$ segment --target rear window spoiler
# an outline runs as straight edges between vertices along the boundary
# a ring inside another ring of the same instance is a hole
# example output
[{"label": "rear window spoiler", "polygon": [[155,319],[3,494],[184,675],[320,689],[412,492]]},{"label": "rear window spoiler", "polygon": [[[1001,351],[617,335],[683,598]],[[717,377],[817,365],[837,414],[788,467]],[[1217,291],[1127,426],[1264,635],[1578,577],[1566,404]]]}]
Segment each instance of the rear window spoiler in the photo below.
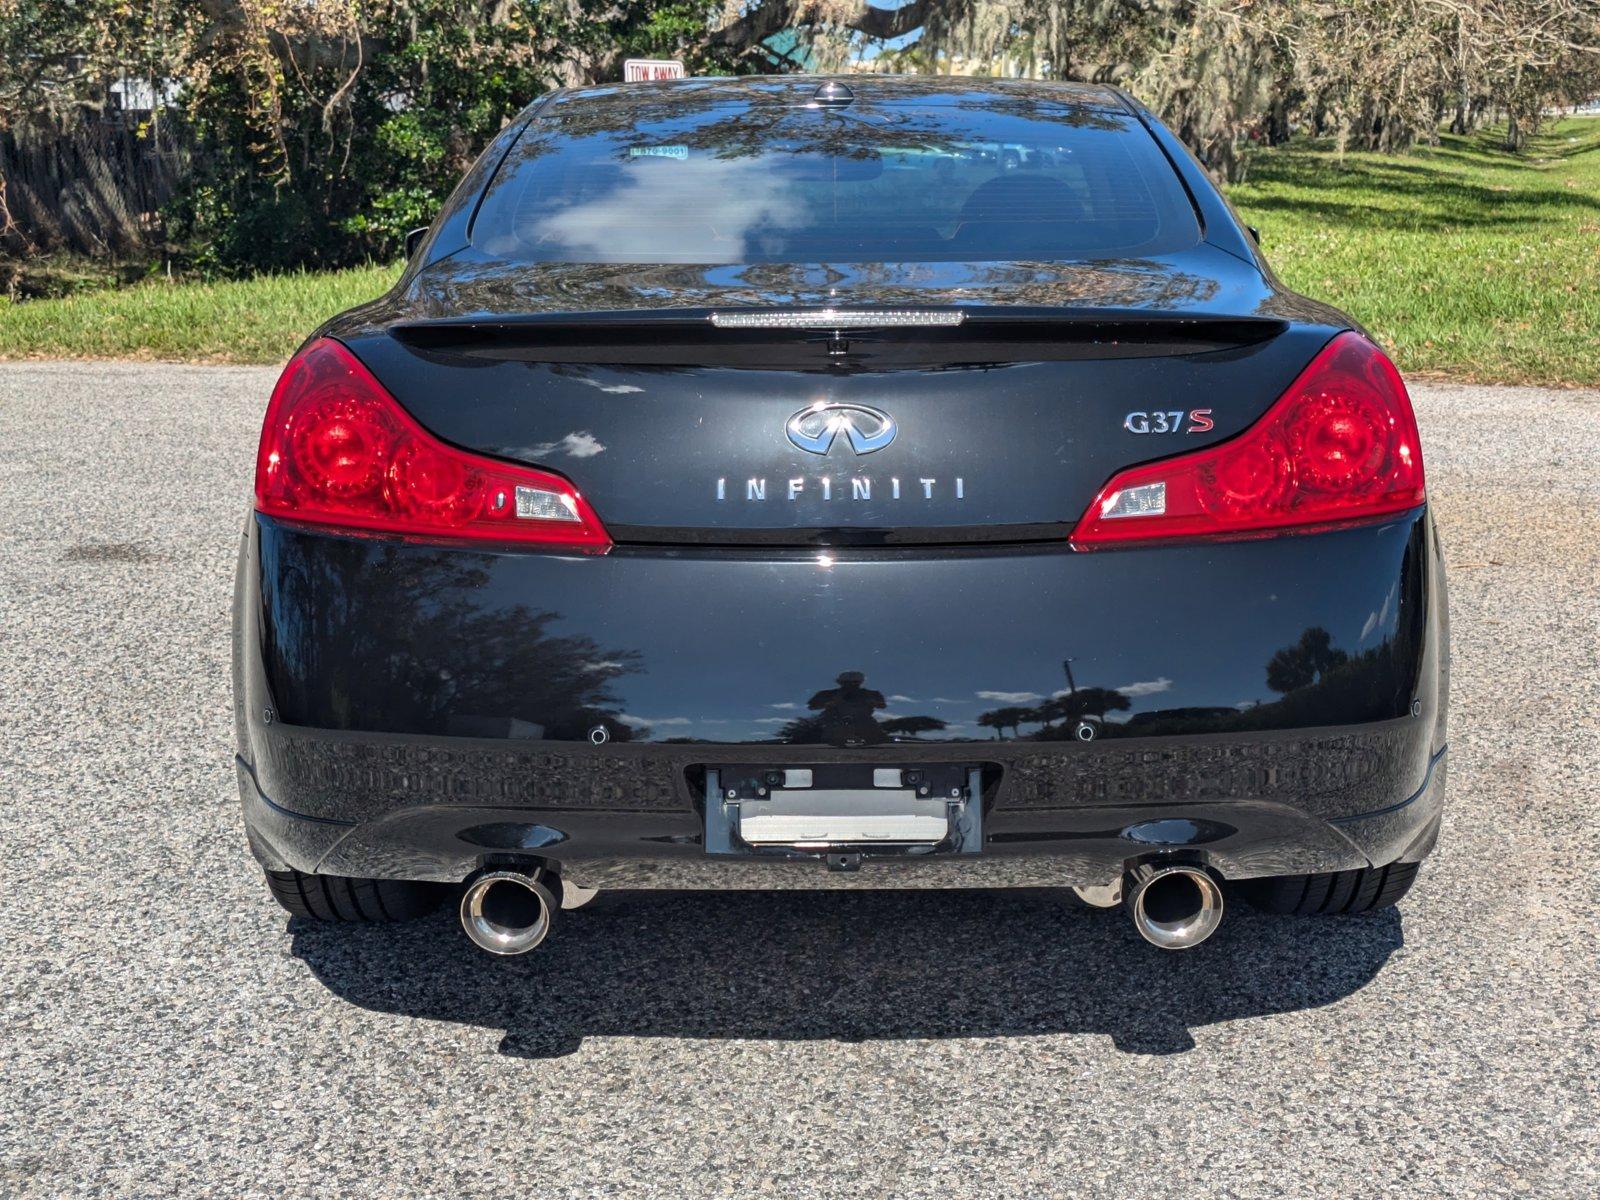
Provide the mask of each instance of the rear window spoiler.
[{"label": "rear window spoiler", "polygon": [[772,367],[816,365],[832,358],[839,365],[904,366],[917,361],[951,363],[1198,353],[1255,345],[1284,333],[1289,323],[1277,318],[1125,309],[991,306],[930,306],[913,308],[734,307],[574,312],[403,322],[390,327],[391,336],[416,352],[526,361],[594,361],[698,365],[743,362]]}]

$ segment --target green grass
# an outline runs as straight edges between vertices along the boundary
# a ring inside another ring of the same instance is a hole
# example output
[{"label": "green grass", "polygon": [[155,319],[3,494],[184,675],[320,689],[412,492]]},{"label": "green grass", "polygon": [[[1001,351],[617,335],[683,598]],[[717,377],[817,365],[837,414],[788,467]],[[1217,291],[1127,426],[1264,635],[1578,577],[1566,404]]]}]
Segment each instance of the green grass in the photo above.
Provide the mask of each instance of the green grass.
[{"label": "green grass", "polygon": [[[1262,152],[1230,195],[1248,221],[1259,227],[1270,260],[1292,287],[1347,310],[1390,347],[1407,373],[1487,381],[1569,384],[1600,384],[1600,118],[1578,118],[1554,124],[1519,156],[1500,151],[1493,133],[1453,138],[1402,155],[1350,154],[1341,161],[1327,145],[1308,143]],[[265,277],[234,283],[143,283],[138,286],[0,306],[0,357],[101,357],[227,362],[278,362],[322,319],[384,291],[399,268],[371,267],[342,272]]]},{"label": "green grass", "polygon": [[1229,195],[1249,223],[1259,227],[1268,258],[1291,287],[1344,309],[1374,332],[1408,373],[1484,381],[1565,384],[1600,384],[1600,118],[1578,118],[1552,125],[1519,156],[1499,150],[1494,134],[1442,138],[1441,144],[1397,156],[1349,154],[1341,164],[1326,145],[1289,146],[1259,155],[1246,182],[1232,187]]},{"label": "green grass", "polygon": [[281,361],[323,320],[346,308],[374,298],[389,287],[400,273],[397,266],[359,268],[337,272],[284,274],[218,283],[148,281],[128,288],[85,291],[65,298],[0,304],[0,358],[113,358],[230,363],[273,363]]}]

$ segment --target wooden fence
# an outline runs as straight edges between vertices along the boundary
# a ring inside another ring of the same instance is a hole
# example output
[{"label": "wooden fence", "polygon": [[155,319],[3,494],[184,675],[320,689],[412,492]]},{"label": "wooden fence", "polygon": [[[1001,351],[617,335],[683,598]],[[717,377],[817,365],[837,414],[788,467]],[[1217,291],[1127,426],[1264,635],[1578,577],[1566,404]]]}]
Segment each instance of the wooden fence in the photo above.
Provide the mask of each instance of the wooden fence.
[{"label": "wooden fence", "polygon": [[170,122],[137,125],[125,119],[86,117],[79,125],[63,132],[0,132],[0,254],[13,256],[61,250],[101,258],[147,256],[161,244],[160,209],[171,197],[183,171],[185,152]]}]

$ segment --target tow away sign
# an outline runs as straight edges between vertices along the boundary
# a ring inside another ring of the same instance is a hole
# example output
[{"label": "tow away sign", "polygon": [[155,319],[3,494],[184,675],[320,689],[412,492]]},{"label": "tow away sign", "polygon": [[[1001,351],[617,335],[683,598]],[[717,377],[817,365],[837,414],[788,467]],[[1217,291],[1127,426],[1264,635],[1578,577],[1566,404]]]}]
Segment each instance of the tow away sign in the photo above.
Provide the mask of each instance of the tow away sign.
[{"label": "tow away sign", "polygon": [[624,82],[633,82],[678,79],[686,77],[682,60],[629,59],[624,62]]}]

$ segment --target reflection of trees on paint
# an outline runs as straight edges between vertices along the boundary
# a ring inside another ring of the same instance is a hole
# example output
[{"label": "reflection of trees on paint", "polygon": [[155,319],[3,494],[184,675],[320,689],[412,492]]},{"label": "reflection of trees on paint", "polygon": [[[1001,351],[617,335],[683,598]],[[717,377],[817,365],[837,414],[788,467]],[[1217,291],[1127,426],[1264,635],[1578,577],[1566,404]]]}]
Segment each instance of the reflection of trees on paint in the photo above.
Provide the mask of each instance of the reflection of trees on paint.
[{"label": "reflection of trees on paint", "polygon": [[1267,684],[1274,692],[1287,693],[1309,686],[1325,677],[1330,671],[1345,664],[1349,657],[1344,651],[1333,649],[1330,632],[1320,627],[1312,627],[1305,630],[1295,644],[1277,651],[1268,662],[1266,669]]},{"label": "reflection of trees on paint", "polygon": [[1131,706],[1131,700],[1121,692],[1114,689],[1098,687],[1086,687],[1052,699],[1041,706],[1041,713],[1045,718],[1046,726],[1055,721],[1071,725],[1084,717],[1091,716],[1103,719],[1107,713],[1115,711],[1127,711]]},{"label": "reflection of trees on paint", "polygon": [[[586,635],[560,635],[561,614],[524,605],[486,609],[476,594],[489,577],[474,554],[385,547],[374,558],[366,543],[318,539],[316,553],[299,553],[306,540],[282,538],[263,542],[263,557],[281,556],[265,568],[269,680],[287,719],[330,729],[360,728],[473,735],[484,720],[536,725],[545,739],[586,740],[591,729],[603,724],[613,741],[647,740],[651,731],[624,723],[612,682],[643,669],[638,651],[603,647]],[[350,620],[352,609],[381,615],[381,619]]]},{"label": "reflection of trees on paint", "polygon": [[1267,686],[1282,695],[1276,700],[1251,705],[1248,698],[1237,698],[1235,709],[1181,708],[1138,713],[1127,722],[1107,724],[1103,732],[1109,736],[1144,736],[1253,731],[1376,722],[1406,716],[1419,690],[1428,618],[1422,565],[1427,551],[1423,523],[1418,522],[1410,536],[1395,588],[1379,610],[1393,615],[1375,626],[1387,630],[1379,643],[1359,652],[1338,649],[1328,628],[1310,625],[1290,644],[1272,653],[1264,665]]},{"label": "reflection of trees on paint", "polygon": [[1149,736],[1278,729],[1387,720],[1407,713],[1417,682],[1417,640],[1422,634],[1403,621],[1395,636],[1355,656],[1333,647],[1328,631],[1315,627],[1305,630],[1296,642],[1274,653],[1267,667],[1268,686],[1285,693],[1278,700],[1237,708],[1186,707],[1139,713],[1123,724],[1107,724],[1102,732],[1111,736]]},{"label": "reflection of trees on paint", "polygon": [[1041,727],[1027,736],[1029,740],[1053,740],[1071,737],[1073,728],[1079,720],[1089,716],[1103,720],[1107,713],[1125,711],[1131,708],[1131,700],[1119,690],[1103,687],[1077,688],[1044,701],[1036,706],[1006,706],[980,714],[976,721],[980,726],[995,729],[997,738],[1004,741],[1004,730],[1011,729],[1014,738],[1021,738],[1020,728],[1021,724],[1037,724]]},{"label": "reflection of trees on paint", "polygon": [[1177,269],[1168,261],[1133,258],[1103,258],[1084,263],[1015,262],[973,263],[852,263],[842,267],[805,263],[757,263],[710,268],[686,264],[540,263],[536,268],[515,259],[494,258],[451,263],[448,269],[432,270],[416,278],[412,298],[432,314],[445,315],[463,311],[520,312],[651,307],[758,306],[782,303],[825,303],[847,294],[855,302],[885,304],[996,304],[1138,308],[1155,310],[1206,303],[1218,290],[1217,281]]},{"label": "reflection of trees on paint", "polygon": [[1020,724],[1039,721],[1038,710],[1022,706],[1005,706],[979,715],[976,722],[982,727],[995,729],[997,740],[1004,740],[1004,732],[1008,727],[1012,730],[1014,738],[1020,737]]},{"label": "reflection of trees on paint", "polygon": [[[533,124],[509,152],[488,193],[517,187],[519,171],[526,163],[568,146],[576,139],[590,139],[583,151],[593,157],[628,163],[631,149],[644,145],[670,145],[686,154],[725,160],[781,156],[876,161],[886,152],[906,151],[953,156],[970,154],[975,141],[992,140],[991,127],[998,117],[1026,123],[1027,134],[1042,139],[1055,130],[1091,129],[1114,132],[1130,127],[1129,115],[1094,103],[1079,103],[1063,93],[987,90],[960,98],[947,109],[978,115],[977,122],[952,121],[949,111],[913,105],[828,111],[780,102],[793,84],[776,84],[777,96],[764,102],[750,84],[710,80],[652,93],[632,93],[623,104],[593,98],[584,103],[557,105]],[[934,81],[924,89],[948,101],[948,81]],[[920,89],[910,81],[897,82],[900,94]]]}]

